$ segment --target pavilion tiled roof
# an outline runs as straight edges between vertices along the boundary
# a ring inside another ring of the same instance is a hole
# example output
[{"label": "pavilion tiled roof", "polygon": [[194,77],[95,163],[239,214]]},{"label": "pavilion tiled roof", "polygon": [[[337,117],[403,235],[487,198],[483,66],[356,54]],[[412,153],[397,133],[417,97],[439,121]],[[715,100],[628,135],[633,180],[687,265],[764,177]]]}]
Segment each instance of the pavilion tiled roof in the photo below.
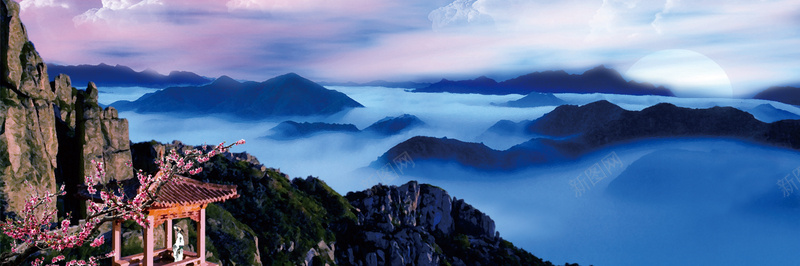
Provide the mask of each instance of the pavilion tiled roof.
[{"label": "pavilion tiled roof", "polygon": [[[201,204],[224,201],[230,199],[238,198],[237,185],[228,185],[208,183],[181,176],[176,175],[173,180],[163,186],[159,192],[156,201],[151,207],[160,208]],[[134,199],[140,186],[138,178],[132,178],[122,181],[109,183],[107,186],[110,190],[116,192],[118,187],[122,186],[126,200]],[[100,185],[94,187],[99,191],[91,196],[84,185],[78,189],[81,197],[96,201],[100,201]]]},{"label": "pavilion tiled roof", "polygon": [[176,176],[173,181],[164,185],[161,190],[153,207],[169,207],[200,204],[205,204],[213,202],[218,202],[239,197],[236,185],[227,185],[208,183],[180,176]]}]

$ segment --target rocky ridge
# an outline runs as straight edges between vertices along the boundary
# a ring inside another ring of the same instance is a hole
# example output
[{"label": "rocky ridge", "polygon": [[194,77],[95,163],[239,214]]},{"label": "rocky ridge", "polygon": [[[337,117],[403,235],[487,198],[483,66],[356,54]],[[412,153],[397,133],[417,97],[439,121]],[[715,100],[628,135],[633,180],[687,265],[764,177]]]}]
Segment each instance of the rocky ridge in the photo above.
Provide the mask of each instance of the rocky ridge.
[{"label": "rocky ridge", "polygon": [[494,221],[488,216],[462,200],[454,198],[441,188],[427,184],[419,184],[414,180],[400,186],[391,186],[377,185],[365,191],[348,193],[345,197],[355,209],[355,213],[358,218],[358,226],[354,232],[345,234],[346,238],[339,240],[336,258],[340,264],[351,265],[541,265],[552,265],[523,250],[517,248],[501,238],[496,230]]},{"label": "rocky ridge", "polygon": [[[0,30],[1,63],[4,70],[0,92],[0,124],[0,188],[2,192],[0,199],[0,218],[20,210],[26,197],[30,194],[29,188],[23,184],[27,181],[40,190],[53,191],[63,183],[71,196],[75,194],[77,184],[81,183],[91,166],[89,161],[93,159],[104,163],[109,172],[108,178],[127,179],[133,176],[131,169],[124,165],[130,158],[127,120],[118,118],[116,110],[112,108],[101,109],[97,102],[97,89],[91,82],[83,92],[73,88],[69,76],[59,74],[51,83],[48,77],[46,65],[29,40],[24,26],[19,19],[19,6],[16,2],[4,0],[0,6],[1,25]],[[67,210],[79,210],[80,202],[67,196],[64,203]]]}]

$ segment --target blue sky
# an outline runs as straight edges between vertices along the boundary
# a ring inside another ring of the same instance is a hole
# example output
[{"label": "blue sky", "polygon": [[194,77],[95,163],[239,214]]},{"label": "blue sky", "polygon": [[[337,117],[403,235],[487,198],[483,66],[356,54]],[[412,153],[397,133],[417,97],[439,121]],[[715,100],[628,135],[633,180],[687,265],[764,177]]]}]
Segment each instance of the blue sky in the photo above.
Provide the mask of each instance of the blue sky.
[{"label": "blue sky", "polygon": [[318,81],[410,80],[472,77],[485,74],[500,79],[539,70],[560,69],[579,72],[602,63],[624,72],[641,58],[663,50],[682,49],[700,54],[718,64],[728,77],[735,94],[747,94],[774,85],[797,84],[800,80],[800,2],[787,0],[761,1],[637,1],[441,0],[198,0],[114,0],[92,1],[64,0],[22,0],[22,18],[28,29],[29,36],[47,62],[63,64],[123,64],[139,70],[151,68],[161,72],[186,70],[209,76],[229,75],[235,78],[261,80],[288,72],[295,72]]}]

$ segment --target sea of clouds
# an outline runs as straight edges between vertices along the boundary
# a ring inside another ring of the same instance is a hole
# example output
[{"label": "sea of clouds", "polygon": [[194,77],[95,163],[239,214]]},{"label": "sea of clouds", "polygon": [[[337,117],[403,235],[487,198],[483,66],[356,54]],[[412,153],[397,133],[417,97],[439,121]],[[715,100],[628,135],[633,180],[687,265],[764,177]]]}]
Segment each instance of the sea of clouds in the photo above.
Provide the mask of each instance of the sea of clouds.
[{"label": "sea of clouds", "polygon": [[[413,93],[401,89],[377,87],[329,87],[343,92],[366,107],[325,118],[286,118],[300,122],[351,123],[362,129],[385,117],[409,114],[417,116],[428,125],[386,138],[370,138],[344,133],[323,134],[299,140],[281,141],[262,138],[282,120],[244,121],[226,117],[193,117],[174,114],[142,114],[124,111],[119,115],[129,120],[131,140],[135,142],[154,140],[165,142],[176,140],[195,145],[247,139],[247,144],[235,149],[253,154],[266,166],[277,168],[293,177],[317,176],[341,193],[368,188],[378,182],[397,186],[411,180],[434,184],[447,190],[451,196],[464,199],[493,218],[502,237],[553,263],[575,262],[588,265],[788,265],[800,260],[797,248],[800,244],[800,188],[789,194],[776,184],[780,178],[791,177],[800,164],[800,152],[725,139],[649,140],[613,146],[589,154],[577,160],[532,168],[511,173],[469,171],[458,167],[418,162],[409,165],[426,171],[398,172],[388,176],[366,166],[396,144],[418,135],[453,138],[465,141],[482,141],[493,149],[505,149],[524,140],[517,138],[481,139],[483,132],[499,120],[519,121],[537,119],[556,107],[516,108],[500,107],[490,104],[519,99],[520,95],[492,96],[471,94]],[[600,100],[608,100],[628,110],[639,110],[660,102],[667,102],[686,107],[733,106],[745,110],[766,103],[785,111],[800,114],[798,107],[758,100],[726,99],[685,99],[672,97],[589,94],[557,94],[565,101],[578,105]],[[127,93],[101,92],[100,101],[105,104],[122,99],[131,100],[150,90],[141,88]],[[577,180],[585,183],[582,190],[576,189]],[[587,174],[595,174],[592,182],[586,183]]]}]

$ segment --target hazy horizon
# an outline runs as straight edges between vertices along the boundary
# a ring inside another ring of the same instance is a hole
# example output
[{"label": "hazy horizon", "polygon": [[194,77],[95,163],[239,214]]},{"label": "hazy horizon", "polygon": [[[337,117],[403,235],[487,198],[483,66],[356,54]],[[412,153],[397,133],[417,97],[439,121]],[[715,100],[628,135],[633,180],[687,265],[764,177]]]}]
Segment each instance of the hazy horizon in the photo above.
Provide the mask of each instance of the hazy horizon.
[{"label": "hazy horizon", "polygon": [[510,76],[536,71],[562,69],[575,72],[603,64],[634,76],[655,78],[647,81],[690,91],[709,90],[711,95],[750,95],[769,86],[798,84],[799,57],[793,55],[800,38],[794,33],[800,3],[791,0],[749,1],[562,1],[555,3],[540,1],[506,0],[369,1],[363,0],[322,1],[244,0],[214,1],[107,0],[99,1],[53,0],[21,0],[22,17],[31,39],[46,62],[61,64],[122,64],[139,70],[150,68],[165,73],[174,70],[192,71],[205,76],[229,75],[238,79],[261,80],[288,72],[296,72],[317,81],[343,82],[348,81],[454,79],[483,75]]}]

